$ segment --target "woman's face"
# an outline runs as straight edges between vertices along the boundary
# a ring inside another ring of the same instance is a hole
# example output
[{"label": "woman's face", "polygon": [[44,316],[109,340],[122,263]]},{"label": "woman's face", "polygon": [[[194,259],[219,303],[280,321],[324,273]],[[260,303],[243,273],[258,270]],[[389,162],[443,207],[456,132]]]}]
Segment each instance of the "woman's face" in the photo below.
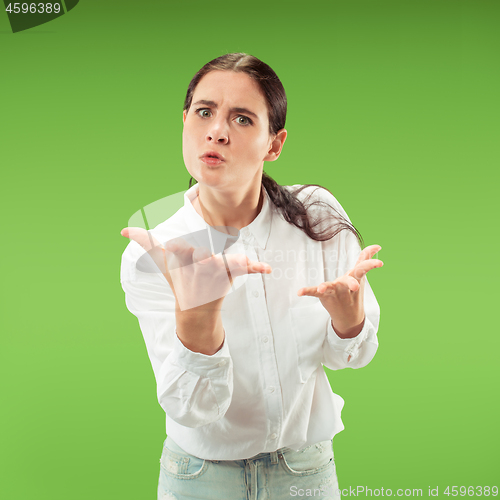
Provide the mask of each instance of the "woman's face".
[{"label": "woman's face", "polygon": [[[217,70],[209,73],[202,78],[195,89],[190,109],[183,112],[184,125],[183,132],[183,158],[188,171],[200,184],[218,190],[241,190],[246,191],[261,184],[263,162],[276,159],[276,154],[269,154],[274,139],[269,133],[268,112],[265,99],[257,83],[244,73]],[[217,153],[222,160],[207,159],[202,156],[210,152]]]}]

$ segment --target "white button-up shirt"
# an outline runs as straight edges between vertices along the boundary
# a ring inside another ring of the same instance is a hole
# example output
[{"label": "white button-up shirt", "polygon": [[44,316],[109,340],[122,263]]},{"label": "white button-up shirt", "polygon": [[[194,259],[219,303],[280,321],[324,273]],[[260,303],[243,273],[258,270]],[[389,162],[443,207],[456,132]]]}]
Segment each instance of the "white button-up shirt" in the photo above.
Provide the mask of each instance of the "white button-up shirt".
[{"label": "white button-up shirt", "polygon": [[[354,267],[360,250],[356,237],[346,229],[328,241],[314,241],[301,230],[284,220],[270,200],[265,189],[262,209],[256,218],[232,239],[208,225],[191,204],[199,192],[197,183],[184,194],[184,206],[171,217],[150,231],[161,244],[179,236],[206,246],[208,230],[220,247],[214,251],[232,251],[246,254],[251,261],[265,262],[271,266],[272,274],[251,274],[235,278],[231,292],[224,298],[221,314],[225,337],[222,348],[212,356],[193,352],[183,345],[176,335],[175,299],[168,282],[158,269],[154,272],[138,260],[147,252],[132,240],[122,255],[121,280],[128,309],[138,318],[156,380],[158,401],[166,413],[166,432],[184,451],[201,458],[216,460],[232,460],[248,458],[262,452],[271,452],[283,447],[298,449],[329,439],[344,428],[340,414],[345,401],[331,390],[323,365],[333,370],[363,367],[371,361],[378,346],[377,335],[380,311],[368,281],[364,293],[365,322],[362,331],[353,339],[340,339],[332,328],[330,316],[317,297],[296,296],[300,288],[334,280]],[[317,189],[311,199],[323,200],[335,207],[347,220],[347,215],[335,198],[325,189]],[[299,194],[301,200],[315,188],[307,187]]]}]

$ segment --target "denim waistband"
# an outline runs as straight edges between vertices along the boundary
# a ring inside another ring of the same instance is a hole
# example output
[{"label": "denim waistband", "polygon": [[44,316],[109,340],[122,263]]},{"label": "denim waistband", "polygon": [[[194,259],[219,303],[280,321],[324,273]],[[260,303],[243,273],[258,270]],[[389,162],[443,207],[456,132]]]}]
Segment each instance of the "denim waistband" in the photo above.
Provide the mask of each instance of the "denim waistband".
[{"label": "denim waistband", "polygon": [[273,463],[277,463],[277,459],[279,455],[280,455],[286,450],[288,450],[288,448],[282,448],[272,452],[263,452],[251,457],[241,460],[248,461],[255,461],[263,459],[268,459]]},{"label": "denim waistband", "polygon": [[[233,462],[242,461],[255,461],[263,459],[270,459],[271,463],[277,463],[277,458],[285,453],[290,452],[296,452],[301,450],[295,450],[291,448],[287,447],[283,447],[271,452],[262,452],[251,457],[245,459],[229,460],[209,460],[213,462],[235,461]],[[187,453],[171,438],[168,440],[176,447],[177,447],[179,452]],[[327,440],[319,444],[325,444],[331,445],[331,440]],[[315,445],[311,445],[302,449],[306,449]]]}]

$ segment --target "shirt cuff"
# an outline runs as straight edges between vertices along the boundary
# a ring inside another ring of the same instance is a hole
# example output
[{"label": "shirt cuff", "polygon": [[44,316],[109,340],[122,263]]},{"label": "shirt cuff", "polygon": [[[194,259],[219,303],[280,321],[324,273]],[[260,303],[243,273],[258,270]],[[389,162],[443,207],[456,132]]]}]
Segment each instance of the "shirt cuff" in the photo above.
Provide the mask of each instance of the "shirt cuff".
[{"label": "shirt cuff", "polygon": [[175,333],[174,348],[170,355],[170,362],[184,369],[201,377],[216,378],[223,376],[225,372],[229,369],[231,362],[231,358],[228,345],[225,338],[221,348],[214,355],[207,355],[189,350],[180,340]]},{"label": "shirt cuff", "polygon": [[343,338],[339,337],[333,328],[331,318],[328,320],[328,340],[333,349],[339,351],[343,351],[343,360],[346,364],[354,361],[359,356],[361,344],[367,337],[370,327],[370,323],[367,317],[365,315],[365,320],[361,331],[356,337],[350,338]]}]

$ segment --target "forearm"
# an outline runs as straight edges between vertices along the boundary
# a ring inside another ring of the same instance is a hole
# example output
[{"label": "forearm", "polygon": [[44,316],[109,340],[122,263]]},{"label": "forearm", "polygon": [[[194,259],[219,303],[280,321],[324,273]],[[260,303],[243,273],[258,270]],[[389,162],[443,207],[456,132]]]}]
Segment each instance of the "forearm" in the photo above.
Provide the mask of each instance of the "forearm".
[{"label": "forearm", "polygon": [[185,311],[176,310],[176,330],[178,338],[186,348],[192,351],[207,355],[213,355],[221,348],[225,337],[220,310],[215,310],[208,311],[197,308],[193,308]]},{"label": "forearm", "polygon": [[341,338],[346,339],[356,337],[362,331],[365,319],[364,301],[363,300],[365,284],[365,279],[362,279],[358,293],[353,293],[349,292],[348,300],[340,301],[333,301],[324,306],[330,314],[332,327],[337,335]]},{"label": "forearm", "polygon": [[159,370],[157,378],[157,389],[158,401],[169,417],[178,423],[187,427],[200,427],[214,422],[222,418],[229,407],[232,399],[233,383],[233,367],[228,347],[224,345],[215,355],[208,355],[192,351],[184,346],[179,338],[175,336],[172,351]]},{"label": "forearm", "polygon": [[348,367],[355,368],[360,368],[367,365],[374,356],[378,346],[377,333],[380,315],[380,309],[373,293],[367,281],[364,287],[364,309],[361,323],[358,319],[358,324],[354,321],[350,331],[338,329],[333,315],[328,322],[327,341],[324,346],[324,364],[331,369],[340,369]]}]

